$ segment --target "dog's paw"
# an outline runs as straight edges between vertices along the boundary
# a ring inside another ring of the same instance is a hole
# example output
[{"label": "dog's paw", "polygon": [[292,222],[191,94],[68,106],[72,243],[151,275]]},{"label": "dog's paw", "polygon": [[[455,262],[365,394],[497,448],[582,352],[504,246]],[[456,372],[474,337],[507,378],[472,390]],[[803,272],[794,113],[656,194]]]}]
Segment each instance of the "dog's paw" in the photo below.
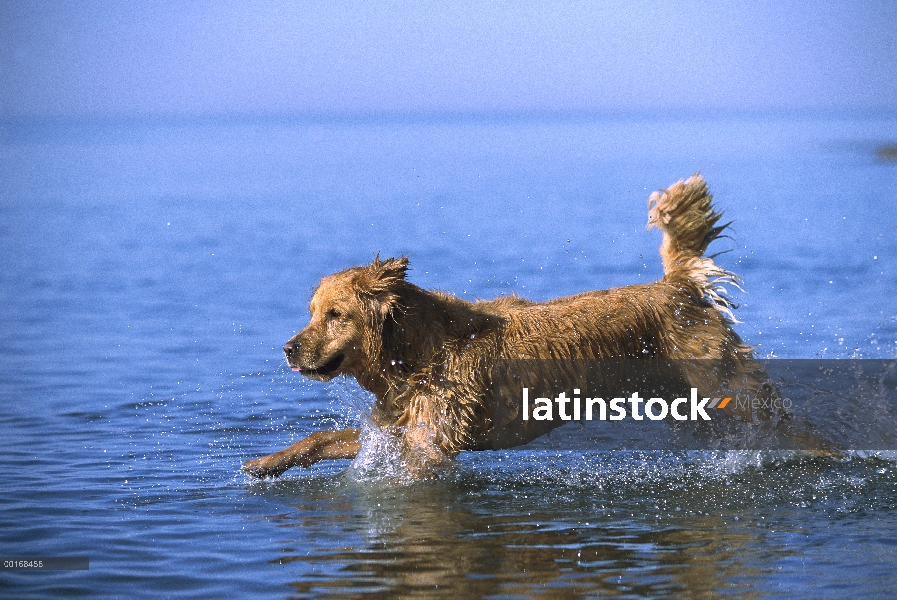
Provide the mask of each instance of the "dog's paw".
[{"label": "dog's paw", "polygon": [[258,478],[278,477],[289,468],[277,457],[273,455],[263,457],[247,461],[243,463],[242,468],[244,472],[253,477]]}]

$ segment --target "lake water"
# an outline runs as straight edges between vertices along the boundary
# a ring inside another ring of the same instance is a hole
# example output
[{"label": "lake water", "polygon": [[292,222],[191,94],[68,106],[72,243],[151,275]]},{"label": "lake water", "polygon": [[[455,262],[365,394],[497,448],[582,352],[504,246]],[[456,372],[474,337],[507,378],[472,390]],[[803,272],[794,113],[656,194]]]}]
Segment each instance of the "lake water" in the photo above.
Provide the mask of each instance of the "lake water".
[{"label": "lake water", "polygon": [[374,257],[409,255],[412,282],[470,299],[515,293],[537,300],[586,290],[653,280],[661,274],[657,231],[644,232],[648,194],[700,170],[733,226],[732,238],[716,242],[720,263],[743,277],[737,330],[765,358],[894,358],[897,351],[897,166],[876,156],[878,146],[897,142],[897,115],[770,115],[720,118],[546,118],[313,121],[300,120],[9,122],[0,125],[0,549],[4,556],[88,556],[87,571],[0,571],[0,595],[11,597],[424,597],[559,598],[608,594],[620,597],[885,597],[897,594],[897,466],[893,454],[859,453],[843,459],[802,459],[780,453],[464,452],[442,480],[400,485],[378,475],[377,465],[341,461],[290,471],[280,480],[254,481],[241,473],[240,462],[282,448],[315,430],[351,424],[370,399],[352,382],[312,383],[286,369],[280,346],[306,323],[311,290],[321,276]]}]

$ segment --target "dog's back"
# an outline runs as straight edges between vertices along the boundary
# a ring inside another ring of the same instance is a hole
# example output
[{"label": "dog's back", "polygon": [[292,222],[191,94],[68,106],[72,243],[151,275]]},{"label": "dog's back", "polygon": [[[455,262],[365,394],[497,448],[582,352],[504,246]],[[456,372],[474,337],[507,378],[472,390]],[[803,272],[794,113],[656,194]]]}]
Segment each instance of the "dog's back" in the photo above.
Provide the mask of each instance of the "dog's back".
[{"label": "dog's back", "polygon": [[703,255],[708,246],[727,227],[717,225],[721,215],[713,210],[704,179],[696,174],[684,182],[680,181],[664,192],[655,192],[649,199],[649,228],[657,226],[663,233],[661,252],[665,276],[658,282],[584,293],[540,303],[503,299],[479,303],[478,307],[503,317],[504,323],[499,356],[509,359],[596,359],[619,358],[720,359],[749,355],[750,351],[731,327],[733,304],[722,294],[722,285],[736,283],[736,275],[717,266],[712,258]]}]

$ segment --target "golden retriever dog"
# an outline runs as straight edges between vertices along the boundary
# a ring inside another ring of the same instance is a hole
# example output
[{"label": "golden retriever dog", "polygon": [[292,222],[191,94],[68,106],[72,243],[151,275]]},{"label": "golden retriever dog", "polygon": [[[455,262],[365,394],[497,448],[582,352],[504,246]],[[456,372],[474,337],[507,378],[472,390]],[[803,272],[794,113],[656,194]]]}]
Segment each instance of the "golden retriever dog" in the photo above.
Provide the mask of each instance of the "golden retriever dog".
[{"label": "golden retriever dog", "polygon": [[[323,278],[310,301],[311,322],[283,347],[291,370],[321,382],[341,375],[352,376],[376,397],[371,416],[376,427],[401,438],[403,461],[412,473],[452,460],[460,451],[491,449],[492,408],[489,372],[494,361],[524,359],[615,359],[620,358],[715,359],[752,362],[751,351],[732,329],[732,307],[718,284],[735,283],[736,275],[719,267],[704,251],[728,225],[716,225],[722,215],[714,210],[704,179],[697,174],[649,197],[649,226],[661,229],[664,276],[657,282],[582,293],[539,303],[513,296],[471,303],[446,293],[421,289],[406,279],[407,258],[375,259],[371,264],[353,268]],[[277,453],[246,462],[242,469],[256,477],[277,476],[293,466],[308,466],[320,460],[354,458],[360,448],[359,429],[317,432]]]}]

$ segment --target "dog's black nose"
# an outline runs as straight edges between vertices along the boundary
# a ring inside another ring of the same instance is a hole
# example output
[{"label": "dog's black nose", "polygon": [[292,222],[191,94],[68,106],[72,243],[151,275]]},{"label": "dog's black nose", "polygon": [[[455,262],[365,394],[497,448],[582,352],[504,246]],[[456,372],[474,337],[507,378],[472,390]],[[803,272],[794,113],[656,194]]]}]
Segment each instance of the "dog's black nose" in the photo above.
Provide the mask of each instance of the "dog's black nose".
[{"label": "dog's black nose", "polygon": [[288,355],[292,353],[296,348],[299,345],[291,341],[289,341],[283,346],[284,352]]}]

